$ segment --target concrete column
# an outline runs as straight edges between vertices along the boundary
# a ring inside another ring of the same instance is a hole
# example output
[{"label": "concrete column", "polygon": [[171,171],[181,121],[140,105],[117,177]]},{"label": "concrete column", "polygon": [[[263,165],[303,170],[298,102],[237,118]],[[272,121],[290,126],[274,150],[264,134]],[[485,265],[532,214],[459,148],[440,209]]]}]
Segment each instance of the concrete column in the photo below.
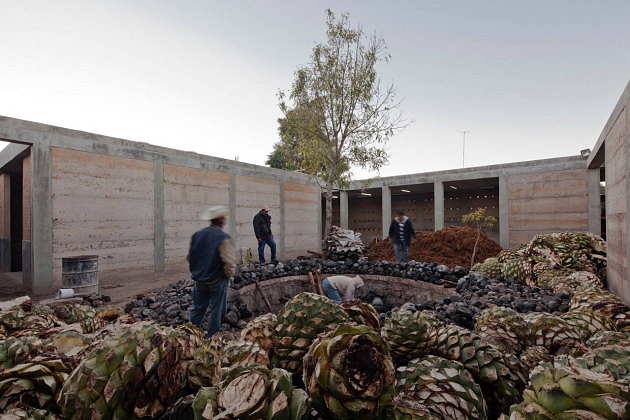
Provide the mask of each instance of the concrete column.
[{"label": "concrete column", "polygon": [[384,238],[388,237],[389,233],[389,227],[391,223],[392,219],[391,194],[391,189],[387,186],[383,186],[382,189],[382,237]]},{"label": "concrete column", "polygon": [[320,188],[318,205],[316,205],[317,213],[317,231],[319,235],[318,242],[320,248],[315,251],[321,251],[323,248],[323,238],[324,234],[323,229],[323,206],[322,193]]},{"label": "concrete column", "polygon": [[164,167],[162,158],[158,157],[153,161],[154,177],[154,272],[163,272],[165,263],[165,207],[164,184]]},{"label": "concrete column", "polygon": [[595,169],[589,169],[587,173],[588,191],[588,221],[589,231],[597,235],[601,235],[601,212],[600,189],[600,168]]},{"label": "concrete column", "polygon": [[25,248],[31,249],[31,241],[23,240],[23,262],[32,261],[32,275],[23,270],[25,288],[34,296],[40,296],[52,294],[56,291],[58,285],[53,282],[52,223],[52,201],[51,197],[52,179],[51,174],[52,162],[49,142],[44,140],[39,143],[32,145],[30,158],[32,162],[32,168],[30,172],[32,183],[32,195],[30,199],[32,211],[31,222],[32,258],[28,258]]},{"label": "concrete column", "polygon": [[440,230],[444,228],[444,185],[442,181],[434,181],[434,217],[435,231]]},{"label": "concrete column", "polygon": [[499,176],[499,225],[500,245],[504,248],[509,248],[510,244],[509,231],[509,193],[507,183],[507,176]]},{"label": "concrete column", "polygon": [[280,231],[277,237],[277,253],[278,259],[285,259],[286,243],[286,220],[285,197],[285,184],[281,182],[279,186],[280,190],[279,194],[280,206],[279,214],[280,218],[280,224],[279,222]]},{"label": "concrete column", "polygon": [[348,229],[349,223],[349,210],[348,195],[347,191],[339,191],[339,196],[340,218],[340,227]]},{"label": "concrete column", "polygon": [[0,272],[11,272],[11,216],[11,191],[10,186],[11,179],[9,174],[0,174]]},{"label": "concrete column", "polygon": [[237,211],[236,204],[237,180],[236,175],[232,174],[230,175],[229,194],[229,202],[230,216],[228,221],[229,223],[229,232],[238,254],[241,250],[239,244],[239,240],[237,232]]}]

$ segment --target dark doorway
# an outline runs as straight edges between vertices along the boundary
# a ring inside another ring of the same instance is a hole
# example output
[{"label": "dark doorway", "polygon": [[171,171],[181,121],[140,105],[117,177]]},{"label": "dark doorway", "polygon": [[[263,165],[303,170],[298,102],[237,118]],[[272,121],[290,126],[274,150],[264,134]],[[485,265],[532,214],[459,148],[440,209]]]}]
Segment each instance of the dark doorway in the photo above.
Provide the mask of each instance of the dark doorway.
[{"label": "dark doorway", "polygon": [[22,159],[15,163],[17,167],[11,174],[11,215],[10,219],[11,223],[11,272],[17,272],[22,271],[22,204],[23,200],[22,187]]}]

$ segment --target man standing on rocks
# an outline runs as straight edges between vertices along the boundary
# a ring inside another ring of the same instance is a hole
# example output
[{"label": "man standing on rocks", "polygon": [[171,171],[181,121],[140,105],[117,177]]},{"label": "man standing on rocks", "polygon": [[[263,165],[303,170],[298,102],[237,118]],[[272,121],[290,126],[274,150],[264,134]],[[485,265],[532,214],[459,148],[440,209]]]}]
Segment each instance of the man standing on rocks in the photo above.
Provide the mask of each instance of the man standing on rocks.
[{"label": "man standing on rocks", "polygon": [[236,265],[236,254],[234,246],[229,235],[223,231],[229,211],[226,206],[212,206],[205,210],[201,216],[202,220],[210,220],[210,226],[200,230],[193,234],[187,259],[194,284],[192,295],[193,303],[190,315],[190,321],[200,328],[208,307],[211,306],[211,312],[207,334],[208,338],[219,331],[227,308],[227,292],[230,280],[235,275]]},{"label": "man standing on rocks", "polygon": [[264,255],[265,245],[269,245],[271,252],[271,263],[277,263],[276,256],[276,246],[271,229],[271,218],[268,208],[262,208],[255,216],[253,220],[253,224],[255,235],[258,241],[258,251],[260,264],[265,264],[265,257]]},{"label": "man standing on rocks", "polygon": [[389,237],[393,245],[396,258],[399,262],[408,262],[408,252],[412,237],[415,237],[415,232],[412,224],[409,218],[405,215],[404,211],[397,211],[396,216],[390,226],[389,233]]}]

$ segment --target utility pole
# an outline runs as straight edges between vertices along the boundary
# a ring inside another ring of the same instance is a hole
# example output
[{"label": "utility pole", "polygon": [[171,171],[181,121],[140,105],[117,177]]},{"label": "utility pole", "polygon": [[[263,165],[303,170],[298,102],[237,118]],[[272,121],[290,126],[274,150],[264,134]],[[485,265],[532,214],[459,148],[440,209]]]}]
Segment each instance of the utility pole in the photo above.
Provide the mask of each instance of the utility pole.
[{"label": "utility pole", "polygon": [[462,166],[464,169],[465,165],[465,148],[466,142],[465,144],[466,138],[466,134],[470,132],[470,130],[459,130],[462,134],[463,145],[462,154]]}]

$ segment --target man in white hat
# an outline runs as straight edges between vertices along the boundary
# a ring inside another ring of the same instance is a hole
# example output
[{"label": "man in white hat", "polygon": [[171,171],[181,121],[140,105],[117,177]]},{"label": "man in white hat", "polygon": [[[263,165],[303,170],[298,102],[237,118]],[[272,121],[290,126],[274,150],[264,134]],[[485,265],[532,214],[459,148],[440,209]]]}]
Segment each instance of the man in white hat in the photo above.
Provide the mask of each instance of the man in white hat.
[{"label": "man in white hat", "polygon": [[194,286],[192,294],[193,304],[190,314],[190,322],[200,327],[209,305],[211,308],[211,314],[207,334],[209,338],[220,329],[227,307],[227,291],[230,279],[234,277],[236,268],[236,254],[234,246],[229,235],[223,231],[229,211],[226,206],[211,206],[201,214],[201,220],[210,220],[210,226],[195,232],[191,239],[189,252],[187,258]]},{"label": "man in white hat", "polygon": [[271,229],[271,216],[268,208],[262,208],[255,216],[253,220],[253,226],[256,237],[258,241],[258,251],[260,264],[265,264],[265,258],[264,254],[265,246],[268,245],[271,251],[271,263],[277,263],[276,256],[276,246]]}]

